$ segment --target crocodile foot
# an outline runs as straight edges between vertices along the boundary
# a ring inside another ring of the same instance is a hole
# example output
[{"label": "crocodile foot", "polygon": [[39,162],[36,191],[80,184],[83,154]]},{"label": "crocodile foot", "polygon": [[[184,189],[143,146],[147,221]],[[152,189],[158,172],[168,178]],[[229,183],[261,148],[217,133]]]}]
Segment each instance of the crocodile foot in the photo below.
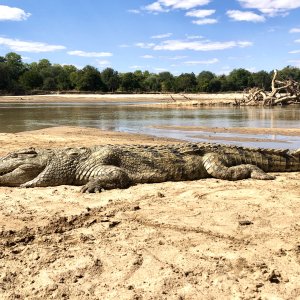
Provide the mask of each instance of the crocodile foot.
[{"label": "crocodile foot", "polygon": [[80,189],[80,192],[83,193],[99,193],[105,190],[104,189],[101,185],[100,186],[99,180],[91,180]]}]

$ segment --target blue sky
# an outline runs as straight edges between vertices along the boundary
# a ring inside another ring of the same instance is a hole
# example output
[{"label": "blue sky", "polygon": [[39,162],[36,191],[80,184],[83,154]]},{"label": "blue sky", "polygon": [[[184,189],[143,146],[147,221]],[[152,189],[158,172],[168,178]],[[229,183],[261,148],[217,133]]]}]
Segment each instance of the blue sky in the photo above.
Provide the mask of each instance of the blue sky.
[{"label": "blue sky", "polygon": [[193,72],[197,74],[203,70],[209,70],[217,74],[226,74],[235,68],[244,68],[253,72],[263,70],[270,71],[275,68],[282,68],[288,65],[300,67],[300,0],[97,0],[10,0],[0,1],[0,56],[12,51],[22,54],[23,61],[29,63],[47,57],[52,63],[72,64],[80,68],[88,64],[96,67],[100,70],[111,67],[121,72],[133,71],[138,69],[158,73],[162,71],[169,71],[176,75],[185,72]]}]

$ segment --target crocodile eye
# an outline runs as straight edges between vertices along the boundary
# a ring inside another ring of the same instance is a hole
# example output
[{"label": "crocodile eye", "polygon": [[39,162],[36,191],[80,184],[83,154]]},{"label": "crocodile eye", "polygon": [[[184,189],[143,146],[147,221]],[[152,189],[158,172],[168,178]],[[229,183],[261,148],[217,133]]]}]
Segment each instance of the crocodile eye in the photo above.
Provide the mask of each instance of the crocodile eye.
[{"label": "crocodile eye", "polygon": [[25,154],[23,155],[30,154],[36,154],[38,153],[34,150],[36,149],[30,148],[29,149],[25,149],[17,152],[19,153],[17,154]]},{"label": "crocodile eye", "polygon": [[78,156],[79,154],[80,153],[76,152],[72,151],[74,152],[69,152],[68,155],[71,156]]}]

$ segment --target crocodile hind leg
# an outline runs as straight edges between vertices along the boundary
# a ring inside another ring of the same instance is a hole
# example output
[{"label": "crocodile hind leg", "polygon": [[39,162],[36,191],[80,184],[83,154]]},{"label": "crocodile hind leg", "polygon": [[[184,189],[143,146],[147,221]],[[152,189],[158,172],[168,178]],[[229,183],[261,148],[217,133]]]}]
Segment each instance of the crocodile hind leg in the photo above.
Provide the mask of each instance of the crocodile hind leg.
[{"label": "crocodile hind leg", "polygon": [[105,189],[126,188],[130,186],[132,182],[127,173],[122,169],[118,167],[112,166],[100,166],[95,169],[91,173],[87,183],[81,188],[81,192],[85,193],[86,192],[90,193],[97,192],[101,192],[102,189]]},{"label": "crocodile hind leg", "polygon": [[209,153],[204,155],[203,159],[203,163],[206,170],[212,177],[220,179],[229,180],[239,180],[249,178],[264,180],[271,180],[276,178],[266,173],[258,167],[254,165],[250,164],[244,164],[233,166],[228,167],[220,155],[213,153]]}]

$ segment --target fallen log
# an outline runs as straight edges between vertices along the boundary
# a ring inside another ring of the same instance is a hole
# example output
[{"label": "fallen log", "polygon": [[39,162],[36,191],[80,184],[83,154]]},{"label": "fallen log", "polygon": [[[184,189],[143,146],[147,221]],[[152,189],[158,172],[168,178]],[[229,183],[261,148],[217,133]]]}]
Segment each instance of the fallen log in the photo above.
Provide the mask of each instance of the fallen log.
[{"label": "fallen log", "polygon": [[245,91],[244,92],[244,96],[242,100],[236,102],[236,105],[243,106],[264,106],[287,105],[300,103],[300,83],[291,79],[285,80],[277,80],[278,73],[275,69],[271,84],[271,91],[269,92],[257,87],[251,88]]}]

